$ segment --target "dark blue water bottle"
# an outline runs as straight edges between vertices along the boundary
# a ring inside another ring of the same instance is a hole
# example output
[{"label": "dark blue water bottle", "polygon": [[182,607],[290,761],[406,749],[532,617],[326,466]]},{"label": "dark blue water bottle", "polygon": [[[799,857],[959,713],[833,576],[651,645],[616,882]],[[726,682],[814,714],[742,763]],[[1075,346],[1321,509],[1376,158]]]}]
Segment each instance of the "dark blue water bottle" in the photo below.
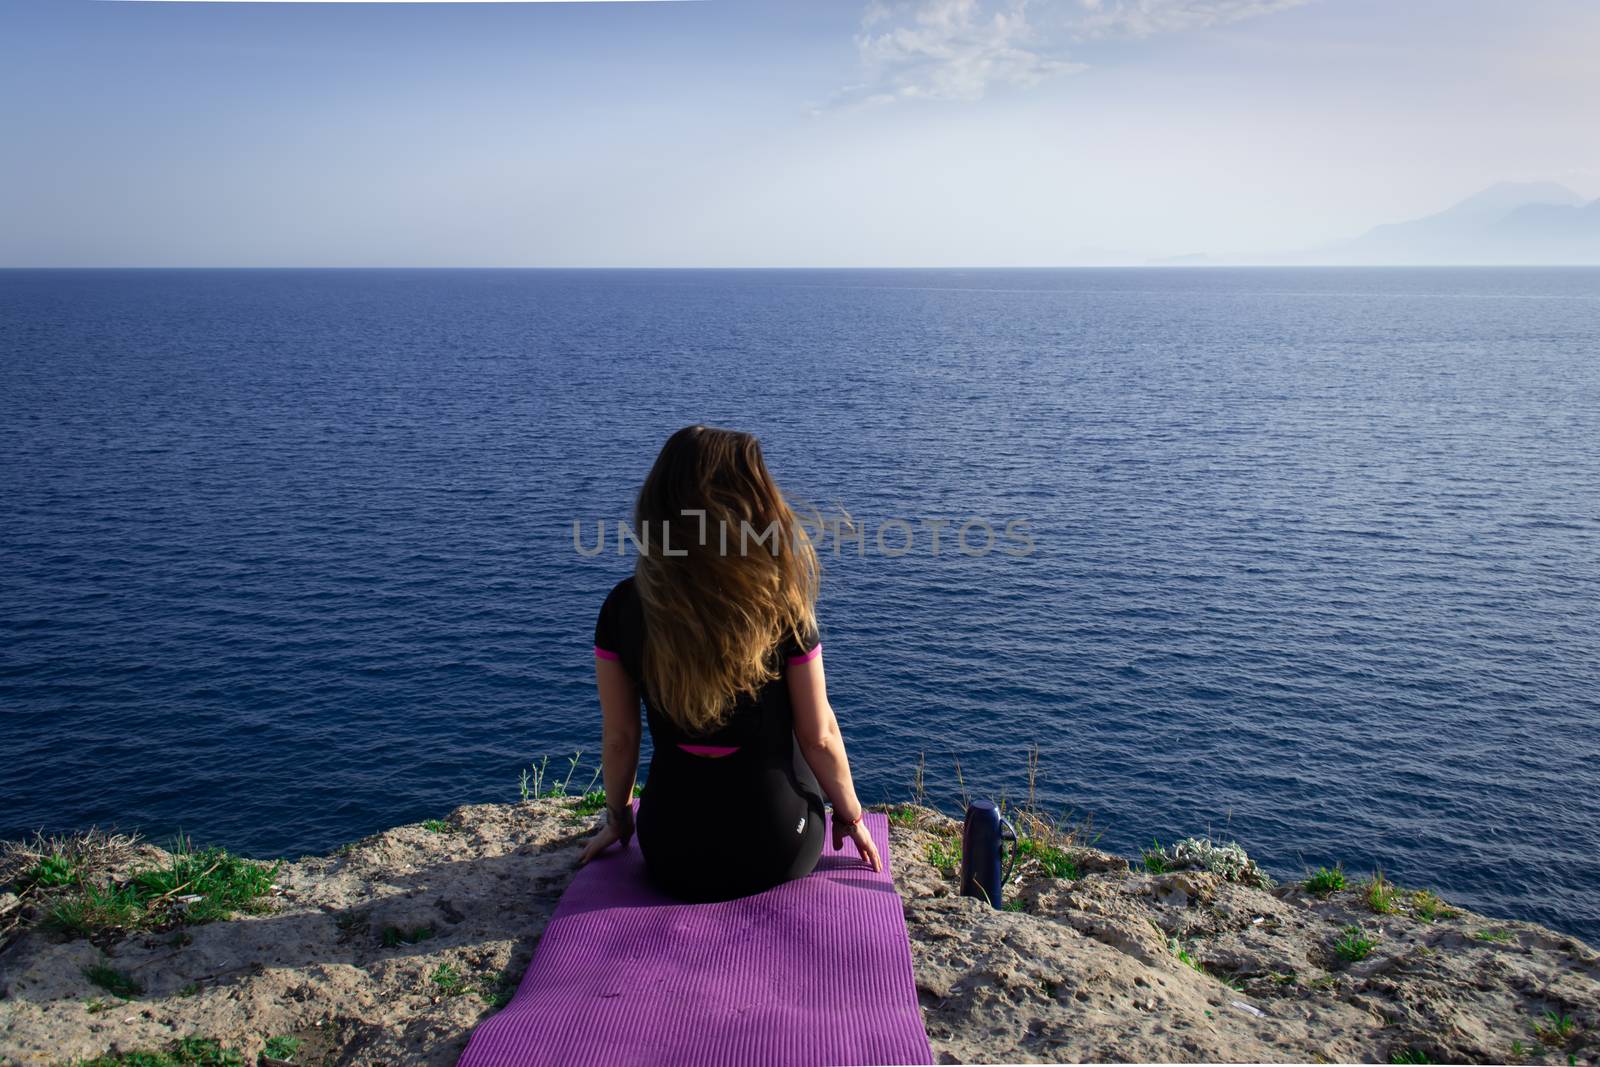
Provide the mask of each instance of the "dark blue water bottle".
[{"label": "dark blue water bottle", "polygon": [[[1002,887],[1014,864],[1016,835],[1010,823],[1000,815],[996,805],[986,800],[976,800],[969,804],[964,821],[960,881],[960,894],[987,900],[996,908],[1002,907]],[[1002,874],[1001,855],[1004,840],[1012,841],[1011,853]]]}]

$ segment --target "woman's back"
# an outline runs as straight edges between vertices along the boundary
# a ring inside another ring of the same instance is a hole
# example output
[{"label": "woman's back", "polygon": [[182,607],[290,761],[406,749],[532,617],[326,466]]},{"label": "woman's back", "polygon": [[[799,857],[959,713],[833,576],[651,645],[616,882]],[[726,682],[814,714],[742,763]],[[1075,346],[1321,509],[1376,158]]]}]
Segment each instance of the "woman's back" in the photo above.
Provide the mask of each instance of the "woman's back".
[{"label": "woman's back", "polygon": [[771,649],[775,676],[753,695],[742,695],[721,724],[706,732],[690,733],[667,714],[649,691],[642,671],[647,621],[633,577],[618,582],[604,602],[595,629],[596,656],[617,660],[635,683],[645,706],[654,750],[639,805],[637,831],[648,871],[664,890],[683,899],[710,900],[746,895],[810,872],[822,850],[824,804],[822,792],[797,743],[786,675],[789,664],[807,661],[821,648],[815,633]]}]

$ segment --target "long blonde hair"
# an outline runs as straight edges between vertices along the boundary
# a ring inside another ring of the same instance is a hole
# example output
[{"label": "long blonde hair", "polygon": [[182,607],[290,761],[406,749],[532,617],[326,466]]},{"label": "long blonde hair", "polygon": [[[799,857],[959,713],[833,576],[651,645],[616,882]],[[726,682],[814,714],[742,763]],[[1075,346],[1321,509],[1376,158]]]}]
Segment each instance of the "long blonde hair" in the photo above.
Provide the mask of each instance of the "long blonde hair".
[{"label": "long blonde hair", "polygon": [[803,640],[814,631],[820,567],[809,533],[768,472],[758,439],[749,433],[693,425],[675,432],[663,447],[641,489],[634,512],[635,533],[641,540],[634,578],[647,622],[642,672],[646,688],[661,711],[686,732],[705,734],[723,723],[741,695],[752,695],[778,675],[774,650],[787,637]]}]

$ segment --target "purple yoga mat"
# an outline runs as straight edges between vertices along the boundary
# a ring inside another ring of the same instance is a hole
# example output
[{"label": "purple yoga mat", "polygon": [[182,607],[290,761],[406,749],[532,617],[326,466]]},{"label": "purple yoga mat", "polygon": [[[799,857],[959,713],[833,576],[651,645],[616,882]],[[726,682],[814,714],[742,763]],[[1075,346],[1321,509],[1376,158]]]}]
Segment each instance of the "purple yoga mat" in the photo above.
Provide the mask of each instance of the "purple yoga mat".
[{"label": "purple yoga mat", "polygon": [[735,901],[693,904],[676,902],[648,884],[636,836],[624,850],[615,845],[578,871],[549,921],[516,994],[507,1006],[476,1029],[457,1067],[530,1067],[534,1065],[676,1065],[706,1067],[933,1064],[919,1007],[901,899],[891,880],[887,819],[882,813],[866,813],[865,822],[885,863],[882,872],[871,872],[848,839],[838,853],[831,848],[831,828],[813,874]]}]

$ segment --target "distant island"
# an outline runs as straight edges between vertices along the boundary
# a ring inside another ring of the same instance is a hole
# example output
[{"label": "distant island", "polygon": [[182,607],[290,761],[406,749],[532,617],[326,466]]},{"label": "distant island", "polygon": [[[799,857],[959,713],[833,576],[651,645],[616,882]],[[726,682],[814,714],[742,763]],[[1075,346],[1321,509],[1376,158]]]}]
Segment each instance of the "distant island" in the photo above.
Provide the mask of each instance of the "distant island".
[{"label": "distant island", "polygon": [[1303,255],[1308,261],[1357,265],[1421,264],[1600,265],[1600,200],[1586,201],[1572,190],[1555,183],[1498,183],[1436,214],[1409,221],[1377,226],[1359,237]]},{"label": "distant island", "polygon": [[1587,201],[1573,190],[1553,182],[1500,182],[1439,212],[1421,218],[1376,226],[1357,237],[1312,249],[1272,253],[1215,255],[1199,252],[1145,261],[1149,266],[1274,265],[1394,266],[1399,265],[1538,265],[1561,266],[1600,265],[1600,199]]}]

